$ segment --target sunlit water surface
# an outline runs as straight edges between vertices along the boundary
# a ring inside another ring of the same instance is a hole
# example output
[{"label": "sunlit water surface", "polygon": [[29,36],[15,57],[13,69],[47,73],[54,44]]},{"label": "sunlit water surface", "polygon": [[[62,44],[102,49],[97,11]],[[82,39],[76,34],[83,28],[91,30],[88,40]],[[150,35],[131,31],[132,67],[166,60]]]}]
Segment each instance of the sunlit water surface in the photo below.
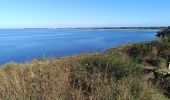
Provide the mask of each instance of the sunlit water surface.
[{"label": "sunlit water surface", "polygon": [[0,64],[4,64],[8,62],[25,62],[29,61],[33,59],[45,57],[58,57],[71,55],[78,54],[93,52],[102,52],[110,48],[119,46],[123,44],[126,44],[130,42],[135,43],[135,42],[150,41],[154,40],[155,38],[156,31],[152,30],[103,30],[73,29],[0,29]]}]

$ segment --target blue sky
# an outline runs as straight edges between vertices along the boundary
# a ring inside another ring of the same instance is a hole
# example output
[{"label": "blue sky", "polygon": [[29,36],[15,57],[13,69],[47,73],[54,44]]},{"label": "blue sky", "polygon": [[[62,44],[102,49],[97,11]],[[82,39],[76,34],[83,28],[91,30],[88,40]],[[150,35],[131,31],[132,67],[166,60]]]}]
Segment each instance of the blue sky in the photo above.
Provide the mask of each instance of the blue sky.
[{"label": "blue sky", "polygon": [[170,25],[170,12],[169,8],[170,0],[1,0],[0,3],[0,28],[9,28],[38,27],[97,27],[110,26],[108,27],[115,26],[166,26]]}]

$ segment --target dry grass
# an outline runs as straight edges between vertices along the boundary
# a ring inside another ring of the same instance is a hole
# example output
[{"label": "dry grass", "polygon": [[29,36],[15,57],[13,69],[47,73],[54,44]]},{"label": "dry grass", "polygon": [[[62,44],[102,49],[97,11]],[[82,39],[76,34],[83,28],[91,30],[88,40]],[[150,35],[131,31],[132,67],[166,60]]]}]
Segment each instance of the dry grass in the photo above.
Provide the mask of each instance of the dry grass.
[{"label": "dry grass", "polygon": [[8,64],[4,66],[4,67],[0,69],[0,99],[5,100],[155,100],[154,98],[156,94],[160,94],[156,99],[164,99],[164,97],[151,83],[147,81],[145,77],[140,70],[140,68],[124,56],[113,53],[105,54],[95,54],[80,56],[76,56],[64,58],[57,59],[43,60],[36,60],[29,63],[23,64]]},{"label": "dry grass", "polygon": [[0,98],[3,99],[11,100],[13,98],[22,100],[29,99],[47,100],[59,98],[67,92],[69,83],[69,79],[68,78],[69,74],[69,70],[67,67],[67,61],[63,60],[64,61],[51,60],[49,61],[42,62],[40,61],[32,62],[28,64],[9,64],[4,67],[0,72],[0,81],[1,79],[0,86]]}]

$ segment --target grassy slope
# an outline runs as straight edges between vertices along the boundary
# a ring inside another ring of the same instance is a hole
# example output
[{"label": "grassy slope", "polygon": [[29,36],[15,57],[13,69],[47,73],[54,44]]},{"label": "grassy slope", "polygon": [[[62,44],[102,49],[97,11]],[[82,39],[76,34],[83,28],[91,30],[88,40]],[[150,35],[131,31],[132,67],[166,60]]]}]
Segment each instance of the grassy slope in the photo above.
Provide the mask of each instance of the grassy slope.
[{"label": "grassy slope", "polygon": [[80,100],[84,99],[111,100],[111,99],[118,100],[167,100],[159,88],[159,84],[154,84],[153,86],[151,79],[153,75],[147,75],[143,73],[142,67],[145,65],[152,65],[160,67],[165,67],[167,61],[169,61],[170,49],[168,40],[161,40],[165,42],[155,41],[150,43],[146,43],[130,45],[122,47],[115,49],[111,49],[103,53],[89,54],[85,55],[68,57],[57,59],[49,59],[36,60],[29,63],[23,64],[8,64],[0,69],[0,99],[9,100],[13,99],[25,100],[29,99],[34,100],[59,100],[57,99],[66,100]]}]

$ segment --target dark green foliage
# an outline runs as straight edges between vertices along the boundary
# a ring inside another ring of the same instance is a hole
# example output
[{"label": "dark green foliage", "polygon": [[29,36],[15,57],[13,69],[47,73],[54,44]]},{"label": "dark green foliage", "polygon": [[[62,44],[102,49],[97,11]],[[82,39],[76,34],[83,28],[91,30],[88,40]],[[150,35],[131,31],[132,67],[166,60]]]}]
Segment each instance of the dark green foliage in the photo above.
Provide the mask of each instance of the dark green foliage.
[{"label": "dark green foliage", "polygon": [[170,26],[166,28],[165,28],[162,30],[158,32],[157,36],[163,38],[167,35],[170,35]]},{"label": "dark green foliage", "polygon": [[159,59],[165,59],[167,63],[170,61],[170,43],[169,39],[170,41],[169,35],[163,38],[160,39],[163,41],[155,41],[148,43],[143,43],[135,44],[127,49],[126,53],[133,59],[136,61],[138,61],[138,63],[148,63],[150,65],[154,66],[158,66],[159,64]]}]

